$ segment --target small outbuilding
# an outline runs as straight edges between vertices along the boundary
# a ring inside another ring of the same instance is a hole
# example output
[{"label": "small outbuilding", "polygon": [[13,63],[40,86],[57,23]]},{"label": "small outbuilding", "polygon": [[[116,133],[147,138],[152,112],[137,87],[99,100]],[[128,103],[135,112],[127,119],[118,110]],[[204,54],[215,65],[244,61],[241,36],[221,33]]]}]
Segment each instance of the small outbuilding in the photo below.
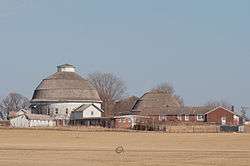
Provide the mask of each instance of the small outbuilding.
[{"label": "small outbuilding", "polygon": [[51,119],[51,117],[47,115],[33,114],[21,114],[17,116],[11,119],[10,118],[10,123],[12,127],[20,128],[35,127],[51,127],[55,126],[55,122]]},{"label": "small outbuilding", "polygon": [[90,118],[94,118],[101,117],[101,115],[104,111],[100,108],[98,107],[94,104],[84,104],[82,105],[74,110],[74,111],[71,112],[71,117],[70,117],[72,120],[77,119]]}]

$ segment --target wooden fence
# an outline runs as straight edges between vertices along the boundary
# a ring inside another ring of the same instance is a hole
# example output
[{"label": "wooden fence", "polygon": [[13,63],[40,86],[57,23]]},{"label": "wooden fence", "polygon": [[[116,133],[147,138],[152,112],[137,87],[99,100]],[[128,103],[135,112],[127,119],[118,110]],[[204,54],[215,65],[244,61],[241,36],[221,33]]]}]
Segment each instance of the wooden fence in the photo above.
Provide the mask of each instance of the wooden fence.
[{"label": "wooden fence", "polygon": [[166,126],[166,132],[171,133],[216,133],[220,132],[220,126],[214,125],[178,125],[174,126]]}]

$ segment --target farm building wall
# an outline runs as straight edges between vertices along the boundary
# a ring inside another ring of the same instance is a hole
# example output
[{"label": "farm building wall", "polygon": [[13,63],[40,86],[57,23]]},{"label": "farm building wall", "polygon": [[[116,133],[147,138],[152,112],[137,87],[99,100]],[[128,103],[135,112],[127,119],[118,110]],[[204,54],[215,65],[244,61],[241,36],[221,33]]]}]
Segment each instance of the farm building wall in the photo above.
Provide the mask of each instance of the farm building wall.
[{"label": "farm building wall", "polygon": [[0,120],[0,128],[1,126],[4,127],[9,127],[10,125],[10,121],[8,120]]},{"label": "farm building wall", "polygon": [[54,122],[51,120],[30,120],[30,126],[28,127],[52,127],[56,125],[55,122]]},{"label": "farm building wall", "polygon": [[28,119],[24,113],[23,115],[21,115],[17,117],[10,119],[10,123],[12,127],[20,128],[35,127],[52,127],[56,125],[54,121],[53,120],[45,119],[47,120],[43,119],[44,120],[40,119]]},{"label": "farm building wall", "polygon": [[234,113],[227,110],[221,107],[220,107],[216,108],[216,109],[212,111],[207,113],[206,116],[206,120],[208,123],[223,124],[222,119],[223,118],[225,118],[225,125],[235,125],[236,121],[234,117],[235,114]]},{"label": "farm building wall", "polygon": [[115,127],[117,128],[126,129],[130,129],[134,126],[132,126],[132,122],[130,118],[119,118],[115,119]]},{"label": "farm building wall", "polygon": [[129,129],[133,129],[135,125],[137,125],[141,122],[145,123],[147,121],[143,120],[146,118],[142,116],[132,115],[124,115],[122,116],[118,116],[114,117],[114,121],[115,125],[116,128]]},{"label": "farm building wall", "polygon": [[92,105],[88,107],[84,110],[79,111],[75,111],[71,112],[71,114],[70,119],[74,120],[78,119],[89,118],[94,118],[101,117],[101,111]]},{"label": "farm building wall", "polygon": [[215,125],[178,125],[170,126],[172,125],[167,125],[166,128],[166,132],[171,133],[216,133],[220,132],[220,127]]},{"label": "farm building wall", "polygon": [[10,123],[12,127],[23,128],[29,127],[30,126],[29,121],[26,117],[25,115],[23,115],[10,119]]},{"label": "farm building wall", "polygon": [[73,111],[84,104],[88,105],[93,104],[97,107],[100,108],[101,108],[101,103],[89,102],[56,102],[52,103],[48,102],[49,103],[36,103],[38,104],[35,104],[39,106],[39,110],[35,109],[32,110],[32,113],[40,113],[48,115],[58,114],[59,115],[70,116],[71,112]]},{"label": "farm building wall", "polygon": [[88,117],[88,118],[97,117],[101,117],[101,111],[96,108],[92,105],[90,107],[86,108],[83,112],[83,118]]}]

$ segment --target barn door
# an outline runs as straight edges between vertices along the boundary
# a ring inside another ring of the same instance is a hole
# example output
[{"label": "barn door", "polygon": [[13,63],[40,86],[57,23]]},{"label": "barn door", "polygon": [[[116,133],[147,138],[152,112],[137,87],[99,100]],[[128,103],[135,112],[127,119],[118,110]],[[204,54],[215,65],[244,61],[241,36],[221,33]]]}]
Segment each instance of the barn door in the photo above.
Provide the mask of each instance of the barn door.
[{"label": "barn door", "polygon": [[222,125],[226,125],[226,117],[221,117],[221,123]]}]

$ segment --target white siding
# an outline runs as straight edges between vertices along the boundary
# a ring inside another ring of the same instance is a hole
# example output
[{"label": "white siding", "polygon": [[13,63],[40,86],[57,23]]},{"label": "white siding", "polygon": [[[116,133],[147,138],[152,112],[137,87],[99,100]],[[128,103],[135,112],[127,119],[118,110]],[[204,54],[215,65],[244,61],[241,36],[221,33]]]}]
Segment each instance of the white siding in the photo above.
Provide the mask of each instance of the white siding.
[{"label": "white siding", "polygon": [[90,106],[86,109],[83,111],[83,116],[82,114],[83,118],[90,117],[101,117],[101,111],[96,108],[92,105]]},{"label": "white siding", "polygon": [[[101,103],[83,102],[64,102],[66,103],[54,102],[56,103],[41,104],[44,109],[48,111],[47,109],[51,110],[50,111],[50,113],[54,113],[54,114],[56,113],[56,109],[58,109],[58,114],[61,115],[66,115],[66,108],[68,111],[68,116],[70,116],[71,112],[75,110],[77,108],[83,105],[84,104],[88,105],[93,104],[97,107],[100,108],[101,108]],[[36,104],[39,105],[39,103]]]},{"label": "white siding", "polygon": [[20,128],[35,127],[51,127],[55,126],[55,122],[51,120],[31,120],[27,119],[25,115],[20,115],[22,116],[19,116],[10,120],[11,126],[16,128]]},{"label": "white siding", "polygon": [[12,127],[21,128],[29,127],[29,120],[25,118],[27,117],[24,115],[20,115],[22,116],[19,116],[10,120],[10,123]]},{"label": "white siding", "polygon": [[48,127],[49,125],[49,120],[30,120],[30,127]]}]

